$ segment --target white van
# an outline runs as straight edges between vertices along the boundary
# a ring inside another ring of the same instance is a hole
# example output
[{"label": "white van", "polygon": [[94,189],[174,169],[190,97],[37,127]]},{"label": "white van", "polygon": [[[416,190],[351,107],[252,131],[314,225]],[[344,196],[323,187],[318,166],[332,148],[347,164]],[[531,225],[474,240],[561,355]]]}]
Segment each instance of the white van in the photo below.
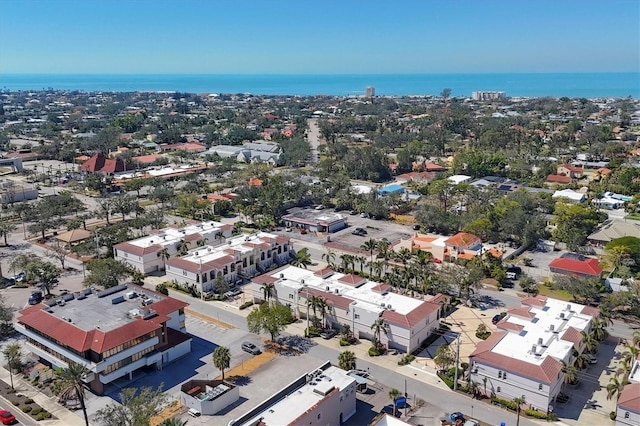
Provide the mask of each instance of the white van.
[{"label": "white van", "polygon": [[188,411],[188,414],[193,417],[199,417],[201,414],[198,410],[194,408],[190,408]]}]

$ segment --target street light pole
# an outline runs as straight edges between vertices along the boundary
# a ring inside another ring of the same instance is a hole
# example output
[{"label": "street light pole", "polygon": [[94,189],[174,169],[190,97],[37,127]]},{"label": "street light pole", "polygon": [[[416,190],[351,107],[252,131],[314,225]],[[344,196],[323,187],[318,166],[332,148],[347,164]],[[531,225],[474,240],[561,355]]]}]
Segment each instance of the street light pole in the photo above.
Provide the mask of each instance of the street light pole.
[{"label": "street light pole", "polygon": [[455,364],[454,385],[453,390],[455,391],[457,390],[458,382],[458,371],[460,352],[460,342],[461,336],[458,336],[457,343],[456,361]]}]

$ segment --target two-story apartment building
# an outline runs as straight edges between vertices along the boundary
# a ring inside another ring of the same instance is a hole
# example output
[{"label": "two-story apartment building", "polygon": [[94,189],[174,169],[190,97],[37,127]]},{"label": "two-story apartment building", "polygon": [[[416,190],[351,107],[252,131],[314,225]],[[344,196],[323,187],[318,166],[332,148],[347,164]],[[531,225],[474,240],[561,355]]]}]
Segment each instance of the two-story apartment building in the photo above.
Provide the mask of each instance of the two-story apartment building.
[{"label": "two-story apartment building", "polygon": [[637,359],[634,363],[628,378],[629,382],[624,388],[617,401],[616,414],[616,426],[636,426],[640,424],[640,360]]},{"label": "two-story apartment building", "polygon": [[26,348],[39,357],[41,362],[54,368],[65,368],[72,364],[81,364],[90,371],[84,380],[94,393],[103,394],[106,385],[124,376],[131,378],[134,371],[150,367],[158,369],[191,351],[191,337],[186,333],[184,308],[189,304],[136,286],[121,285],[101,291],[88,288],[78,293],[68,293],[60,297],[19,311],[15,329],[26,337]]},{"label": "two-story apartment building", "polygon": [[152,231],[151,235],[115,245],[113,249],[115,259],[122,261],[135,268],[142,273],[150,273],[165,269],[165,260],[177,256],[180,245],[185,244],[187,249],[196,247],[200,244],[206,244],[212,246],[223,243],[225,239],[231,237],[233,229],[232,225],[211,221],[192,224],[182,227],[172,226],[162,229]]},{"label": "two-story apartment building", "polygon": [[194,285],[199,292],[214,292],[216,280],[222,280],[227,283],[232,283],[245,278],[250,278],[260,273],[264,273],[273,265],[281,266],[289,261],[294,252],[289,238],[264,232],[260,232],[256,234],[244,234],[229,238],[222,244],[215,246],[203,246],[192,250],[185,256],[166,259],[166,279],[185,285]]},{"label": "two-story apartment building", "polygon": [[343,325],[348,324],[357,338],[373,339],[372,324],[381,317],[387,325],[387,333],[381,333],[380,340],[386,346],[403,352],[412,353],[437,328],[444,311],[444,305],[449,302],[444,295],[428,296],[424,300],[393,293],[391,285],[378,283],[356,275],[338,273],[328,268],[315,272],[290,265],[254,278],[251,285],[251,290],[254,300],[262,300],[264,296],[263,285],[272,284],[275,290],[274,298],[281,303],[291,305],[298,318],[307,316],[307,300],[314,296],[323,298],[329,307],[325,315],[326,326],[339,330]]},{"label": "two-story apartment building", "polygon": [[494,332],[486,341],[480,342],[469,358],[470,372],[469,380],[480,384],[480,391],[505,399],[512,399],[524,396],[528,405],[544,412],[551,408],[564,383],[563,363],[571,365],[574,361],[574,349],[580,354],[584,349],[582,332],[589,333],[593,318],[600,314],[596,308],[543,297],[522,299],[523,306],[509,310],[506,317],[498,323],[498,331]]}]

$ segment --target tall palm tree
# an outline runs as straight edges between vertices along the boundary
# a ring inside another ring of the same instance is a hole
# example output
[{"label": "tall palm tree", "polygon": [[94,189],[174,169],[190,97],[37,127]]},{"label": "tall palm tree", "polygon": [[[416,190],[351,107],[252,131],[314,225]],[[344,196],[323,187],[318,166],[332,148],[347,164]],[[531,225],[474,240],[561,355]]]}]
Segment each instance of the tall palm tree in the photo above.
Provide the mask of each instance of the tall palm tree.
[{"label": "tall palm tree", "polygon": [[390,245],[388,241],[389,240],[383,239],[378,242],[378,255],[383,258],[384,267],[386,272],[388,268],[388,262],[390,258],[391,254],[391,250],[389,249]]},{"label": "tall palm tree", "polygon": [[305,269],[312,263],[311,256],[308,250],[308,248],[304,247],[296,252],[293,259],[291,260],[290,264],[294,266],[301,267]]},{"label": "tall palm tree", "polygon": [[592,332],[588,333],[588,334],[583,331],[581,333],[583,337],[583,341],[585,345],[585,349],[590,353],[596,353],[598,349],[599,345],[599,343],[596,337],[595,336],[593,329]]},{"label": "tall palm tree", "polygon": [[600,318],[598,317],[593,319],[591,332],[598,341],[603,341],[608,335],[607,326],[607,322]]},{"label": "tall palm tree", "polygon": [[636,346],[627,344],[626,346],[625,344],[626,351],[621,355],[623,355],[622,362],[624,362],[628,363],[628,365],[632,366],[640,353],[640,349]]},{"label": "tall palm tree", "polygon": [[620,380],[616,377],[611,377],[609,383],[606,388],[607,390],[607,399],[609,400],[616,396],[616,400],[619,399],[622,392],[628,381],[624,380]]},{"label": "tall palm tree", "polygon": [[264,300],[268,303],[269,303],[271,299],[275,294],[275,287],[274,283],[266,283],[262,285],[263,296]]},{"label": "tall palm tree", "polygon": [[373,253],[378,247],[378,243],[375,239],[371,238],[370,239],[364,242],[360,247],[360,248],[369,252],[370,254],[370,261],[373,261]]},{"label": "tall palm tree", "polygon": [[526,401],[524,395],[522,397],[518,397],[513,399],[513,402],[516,404],[517,408],[517,419],[516,426],[519,426],[519,422],[521,409],[521,405],[525,403],[526,403]]},{"label": "tall palm tree", "polygon": [[322,254],[322,260],[324,260],[329,268],[333,268],[335,266],[335,262],[336,256],[335,252],[328,250],[326,253]]},{"label": "tall palm tree", "polygon": [[85,388],[84,377],[90,372],[85,366],[75,363],[70,363],[68,368],[60,369],[56,370],[56,373],[61,380],[63,386],[59,397],[65,398],[75,394],[79,401],[83,412],[86,426],[89,426],[88,417],[85,404]]},{"label": "tall palm tree", "polygon": [[[354,262],[358,262],[360,271],[361,274],[362,272],[366,262],[366,258],[363,256],[354,256]],[[354,265],[354,270],[355,268],[355,263]]]},{"label": "tall palm tree", "polygon": [[165,270],[166,268],[166,261],[170,258],[170,254],[168,248],[164,247],[166,248],[164,248],[157,252],[157,257],[161,258],[163,262],[164,268]]},{"label": "tall palm tree", "polygon": [[562,372],[563,372],[565,376],[564,379],[564,383],[567,384],[573,384],[577,383],[578,380],[577,371],[576,367],[572,365],[567,365],[567,364],[563,362]]},{"label": "tall palm tree", "polygon": [[22,353],[20,344],[16,343],[13,343],[8,345],[4,348],[2,352],[7,362],[9,369],[10,374],[11,388],[14,389],[13,376],[14,370],[19,369],[21,366]]},{"label": "tall palm tree", "polygon": [[225,371],[230,365],[230,353],[229,348],[222,346],[218,346],[214,351],[212,355],[213,362],[214,366],[220,370],[222,375],[223,382],[225,378]]},{"label": "tall palm tree", "polygon": [[183,240],[180,240],[176,246],[176,249],[179,255],[183,256],[187,254],[188,254],[189,246],[190,246],[190,242],[186,241],[182,239]]},{"label": "tall palm tree", "polygon": [[394,388],[392,388],[389,392],[389,398],[392,399],[394,406],[394,416],[396,416],[397,410],[397,400],[401,393],[398,389]]},{"label": "tall palm tree", "polygon": [[590,362],[590,359],[588,354],[584,353],[580,353],[580,355],[575,349],[573,350],[575,358],[574,364],[577,368],[582,369],[583,369],[587,368]]},{"label": "tall palm tree", "polygon": [[208,241],[208,238],[204,237],[196,241],[196,245],[197,247],[201,247],[205,246]]},{"label": "tall palm tree", "polygon": [[307,301],[308,306],[312,309],[313,314],[314,322],[317,326],[318,320],[317,313],[324,300],[322,297],[313,295],[315,296],[310,296],[308,300]]},{"label": "tall palm tree", "polygon": [[411,250],[405,247],[402,247],[395,255],[395,259],[401,262],[402,262],[404,268],[406,269],[406,267],[408,263],[412,256],[412,254]]},{"label": "tall palm tree", "polygon": [[374,341],[373,343],[376,348],[381,346],[380,337],[383,332],[388,337],[388,326],[386,322],[383,318],[377,318],[371,326],[371,330],[373,330],[374,334]]},{"label": "tall palm tree", "polygon": [[329,306],[327,302],[323,297],[319,297],[318,304],[318,309],[322,318],[322,327],[326,329],[326,316]]}]

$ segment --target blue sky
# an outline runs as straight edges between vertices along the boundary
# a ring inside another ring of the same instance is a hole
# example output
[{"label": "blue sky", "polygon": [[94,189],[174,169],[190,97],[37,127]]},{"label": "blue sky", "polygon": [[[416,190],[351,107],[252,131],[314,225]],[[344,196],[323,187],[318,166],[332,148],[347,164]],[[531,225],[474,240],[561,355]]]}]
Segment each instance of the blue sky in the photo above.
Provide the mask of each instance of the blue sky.
[{"label": "blue sky", "polygon": [[638,72],[640,68],[640,0],[418,0],[414,1],[298,0],[285,1],[271,0],[86,0],[68,1],[0,0],[0,73],[120,73],[261,74],[325,74],[545,72]]}]

